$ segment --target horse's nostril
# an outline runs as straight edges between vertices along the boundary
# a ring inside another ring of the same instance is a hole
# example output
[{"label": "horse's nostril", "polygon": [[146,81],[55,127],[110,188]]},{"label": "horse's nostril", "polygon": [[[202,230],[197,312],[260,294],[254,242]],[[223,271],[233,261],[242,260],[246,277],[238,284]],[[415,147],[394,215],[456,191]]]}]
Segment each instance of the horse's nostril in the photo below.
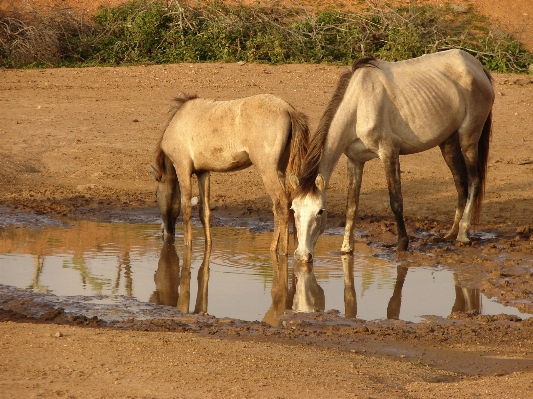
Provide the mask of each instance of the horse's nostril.
[{"label": "horse's nostril", "polygon": [[313,259],[313,255],[310,253],[308,253],[306,261],[309,262],[311,262]]}]

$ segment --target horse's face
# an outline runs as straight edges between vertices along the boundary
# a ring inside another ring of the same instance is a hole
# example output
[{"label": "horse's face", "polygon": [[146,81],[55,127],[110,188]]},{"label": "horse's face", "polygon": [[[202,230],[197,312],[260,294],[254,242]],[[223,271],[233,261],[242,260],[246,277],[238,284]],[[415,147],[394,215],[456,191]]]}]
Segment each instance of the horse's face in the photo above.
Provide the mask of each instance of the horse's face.
[{"label": "horse's face", "polygon": [[310,263],[313,259],[314,248],[319,236],[325,229],[327,214],[325,207],[325,192],[324,181],[321,175],[318,175],[316,185],[318,190],[305,194],[293,199],[291,209],[293,209],[298,241],[298,246],[294,254],[296,260]]},{"label": "horse's face", "polygon": [[293,310],[301,312],[310,312],[323,311],[325,305],[324,292],[318,283],[311,264],[307,264],[297,263],[294,268],[294,273],[296,282],[295,287],[295,291],[293,301]]},{"label": "horse's face", "polygon": [[157,171],[152,165],[152,173],[157,183],[156,196],[161,215],[163,238],[172,237],[175,235],[175,224],[181,208],[181,195],[179,185],[177,178],[166,176],[157,172]]}]

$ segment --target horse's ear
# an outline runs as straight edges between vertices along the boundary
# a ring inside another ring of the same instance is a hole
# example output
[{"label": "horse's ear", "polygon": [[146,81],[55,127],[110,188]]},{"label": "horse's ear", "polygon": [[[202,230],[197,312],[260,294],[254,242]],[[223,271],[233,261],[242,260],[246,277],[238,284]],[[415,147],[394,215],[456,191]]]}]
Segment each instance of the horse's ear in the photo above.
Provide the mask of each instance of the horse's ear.
[{"label": "horse's ear", "polygon": [[325,187],[325,181],[322,175],[320,174],[318,174],[315,180],[315,184],[320,191],[323,191]]},{"label": "horse's ear", "polygon": [[152,165],[150,165],[151,173],[155,180],[155,181],[160,182],[162,177],[161,173]]},{"label": "horse's ear", "polygon": [[289,176],[289,180],[290,184],[294,190],[295,189],[299,186],[300,183],[299,180],[297,176],[293,174],[290,174]]}]

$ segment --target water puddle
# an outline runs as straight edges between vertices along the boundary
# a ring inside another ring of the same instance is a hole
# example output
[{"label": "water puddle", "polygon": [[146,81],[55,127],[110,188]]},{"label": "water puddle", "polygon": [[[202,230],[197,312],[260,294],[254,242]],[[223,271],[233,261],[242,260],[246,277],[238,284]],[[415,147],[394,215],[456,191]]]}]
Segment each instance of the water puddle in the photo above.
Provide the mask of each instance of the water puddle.
[{"label": "water puddle", "polygon": [[341,248],[342,235],[324,235],[318,242],[313,266],[298,264],[290,257],[273,257],[269,251],[271,233],[254,233],[247,229],[227,227],[213,227],[213,246],[210,252],[204,250],[203,230],[194,228],[194,246],[187,251],[182,244],[180,228],[175,243],[163,243],[158,224],[97,223],[88,221],[79,221],[69,225],[47,224],[37,229],[8,226],[0,227],[0,295],[13,287],[40,294],[52,302],[69,297],[71,302],[84,302],[83,314],[101,316],[107,311],[107,319],[133,314],[137,317],[157,317],[164,309],[186,313],[197,313],[281,325],[278,317],[286,310],[304,312],[336,310],[347,317],[368,320],[392,318],[419,323],[425,315],[447,316],[454,311],[476,310],[483,314],[510,314],[526,318],[530,316],[486,298],[479,290],[462,286],[460,276],[443,268],[433,267],[412,267],[386,258],[364,244],[359,244],[353,257],[331,249]]}]

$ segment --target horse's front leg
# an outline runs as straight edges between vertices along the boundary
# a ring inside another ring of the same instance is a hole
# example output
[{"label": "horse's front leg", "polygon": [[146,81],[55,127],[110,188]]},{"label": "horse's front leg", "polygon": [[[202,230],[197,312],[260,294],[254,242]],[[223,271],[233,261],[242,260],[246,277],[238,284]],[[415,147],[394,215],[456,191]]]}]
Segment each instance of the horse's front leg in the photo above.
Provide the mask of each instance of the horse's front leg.
[{"label": "horse's front leg", "polygon": [[199,191],[200,198],[199,205],[199,214],[201,222],[204,228],[205,244],[209,248],[212,244],[210,225],[210,208],[209,204],[210,198],[210,172],[205,172],[197,175],[198,179]]},{"label": "horse's front leg", "polygon": [[288,255],[288,245],[289,237],[288,233],[289,215],[289,201],[286,193],[284,184],[279,175],[275,172],[273,173],[263,173],[263,180],[265,187],[273,202],[274,226],[274,230],[270,250],[272,251],[276,251],[281,255]]},{"label": "horse's front leg", "polygon": [[273,213],[274,211],[274,233],[270,250],[273,251],[277,251],[281,255],[287,255],[288,251],[289,233],[288,235],[289,213],[289,209],[288,200],[284,192],[283,192],[278,199],[274,200]]},{"label": "horse's front leg", "polygon": [[385,170],[390,200],[390,205],[396,219],[398,234],[398,251],[407,251],[409,241],[406,230],[403,215],[403,199],[401,189],[400,164],[399,159],[399,149],[391,148],[381,152],[380,157]]},{"label": "horse's front leg", "polygon": [[362,177],[364,166],[364,162],[353,161],[347,157],[348,186],[348,190],[346,212],[346,219],[344,239],[341,249],[341,253],[349,253],[353,252],[354,246],[354,238],[355,220],[359,206],[359,200]]}]

